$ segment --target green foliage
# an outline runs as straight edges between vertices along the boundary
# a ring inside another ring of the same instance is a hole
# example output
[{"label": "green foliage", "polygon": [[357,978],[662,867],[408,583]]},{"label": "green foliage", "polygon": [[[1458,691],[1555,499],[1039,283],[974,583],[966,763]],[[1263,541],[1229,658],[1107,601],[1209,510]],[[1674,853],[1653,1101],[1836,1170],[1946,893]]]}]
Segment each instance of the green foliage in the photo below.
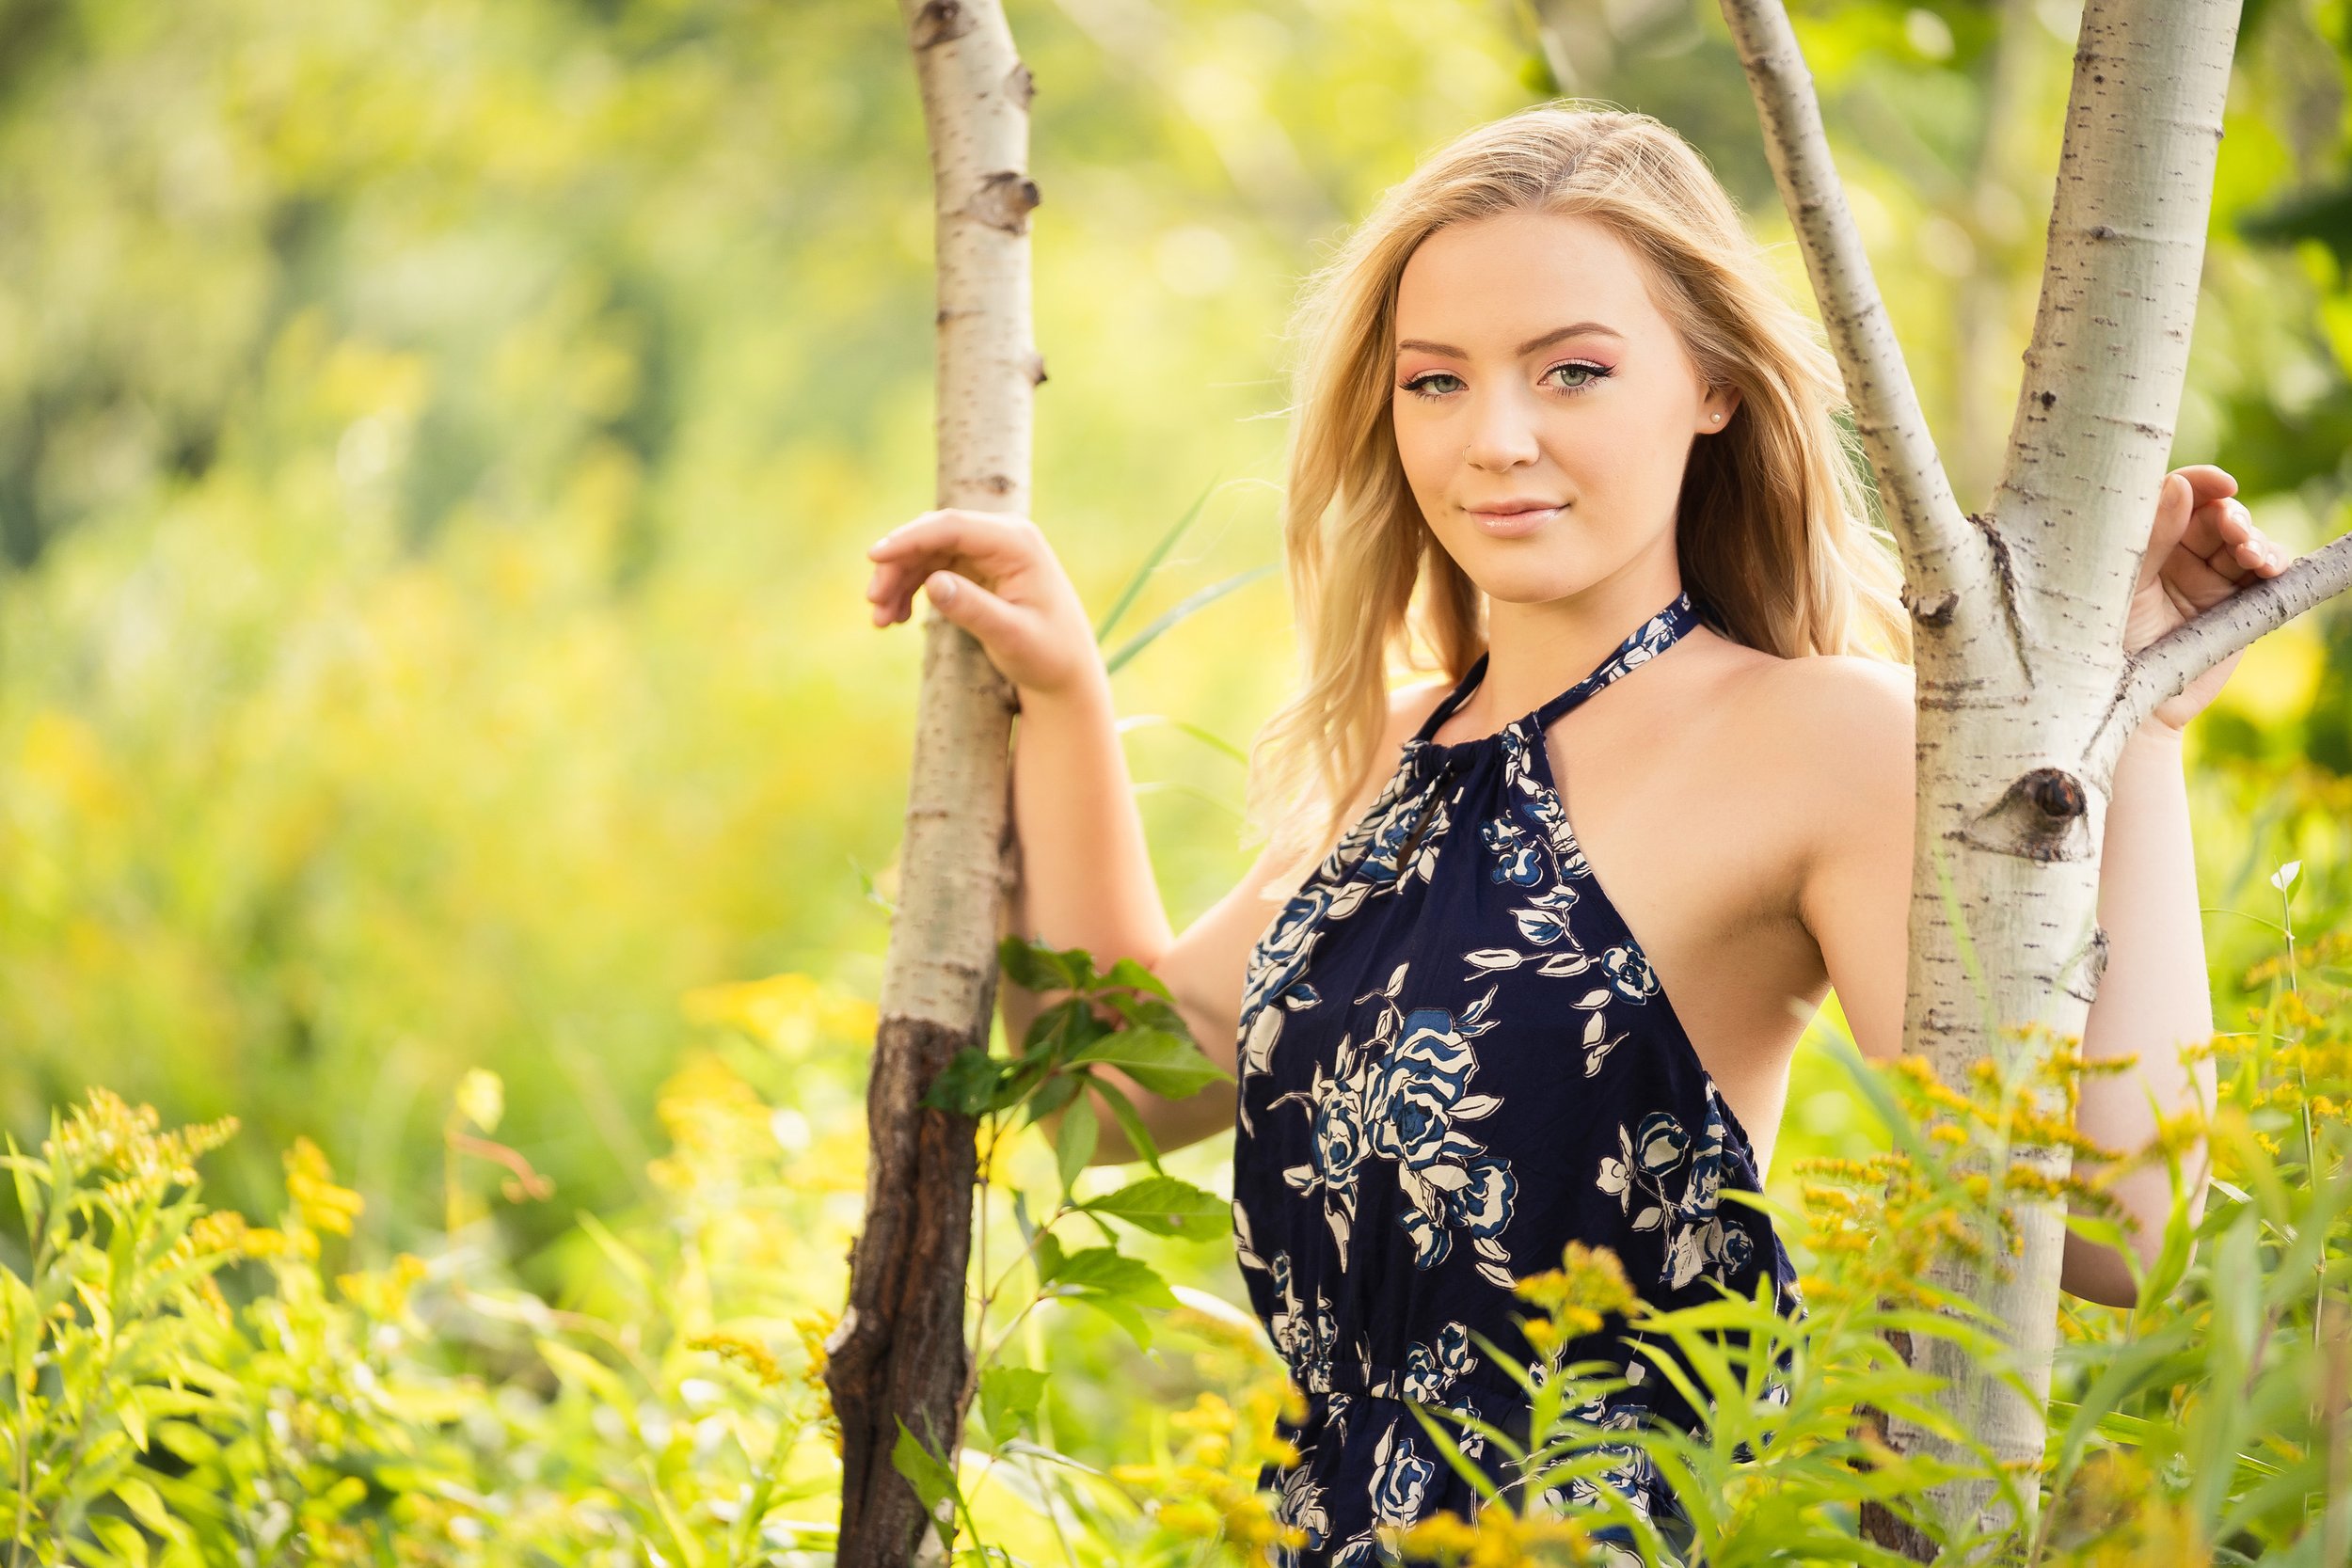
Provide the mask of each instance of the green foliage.
[{"label": "green foliage", "polygon": [[[607,1220],[580,1214],[563,1304],[516,1288],[473,1188],[488,1171],[511,1202],[536,1201],[494,1132],[505,1096],[495,1076],[468,1075],[446,1119],[451,1230],[375,1269],[329,1270],[365,1208],[307,1141],[287,1151],[279,1223],[265,1228],[204,1202],[197,1167],[232,1125],[174,1130],[103,1090],[56,1118],[40,1148],[8,1155],[28,1267],[0,1271],[7,1335],[0,1402],[0,1500],[15,1563],[597,1563],[815,1564],[828,1549],[838,1472],[820,1374],[839,1280],[805,1278],[812,1218],[857,1191],[856,1141],[778,1140],[779,1106],[754,1085],[802,1085],[826,1031],[871,1024],[804,981],[787,976],[697,995],[691,1010],[726,1032],[670,1080],[662,1104],[672,1146],[651,1169],[660,1203]],[[1893,1342],[1938,1338],[1997,1365],[2001,1337],[1920,1280],[1938,1253],[1999,1266],[2009,1243],[2002,1195],[2073,1197],[2085,1233],[2122,1236],[2097,1200],[2120,1170],[2052,1189],[1977,1157],[2056,1134],[1994,1072],[1946,1086],[1915,1063],[1868,1068],[1847,1053],[1834,1061],[1888,1136],[1877,1154],[1803,1160],[1802,1210],[1777,1215],[1807,1260],[1804,1318],[1780,1319],[1766,1292],[1663,1313],[1640,1302],[1609,1255],[1580,1250],[1522,1283],[1530,1341],[1548,1358],[1524,1371],[1532,1416],[1525,1441],[1484,1429],[1518,1485],[1470,1520],[1428,1520],[1408,1540],[1438,1562],[1602,1562],[1615,1524],[1655,1562],[1892,1562],[1857,1532],[1866,1502],[1935,1530],[1915,1501],[1938,1478],[1990,1474]],[[2177,1201],[2131,1311],[2068,1304],[2027,1560],[2049,1565],[2322,1561],[2346,1525],[2334,1480],[2352,1424],[2352,924],[2344,862],[2307,860],[2268,879],[2277,949],[2223,989],[2253,1027],[2216,1037],[2223,1103],[2212,1124],[2171,1124],[2142,1155],[2178,1173],[2201,1136],[2218,1171],[2201,1212]],[[1088,1166],[1071,1174],[1018,1098],[983,1114],[984,1220],[974,1261],[972,1418],[956,1445],[901,1434],[896,1462],[953,1537],[958,1563],[1245,1561],[1292,1534],[1257,1478],[1291,1460],[1269,1424],[1296,1400],[1253,1319],[1170,1274],[1149,1247],[1223,1238],[1222,1199],[1184,1177]],[[1040,1015],[1024,1052],[1167,1026],[1152,977],[1068,951],[1009,946],[1007,967],[1102,1006],[1094,1026]],[[1715,1413],[1701,1432],[1595,1425],[1588,1403],[1614,1376],[1561,1362],[1559,1347],[1613,1317],[1640,1336],[1644,1366]],[[1150,1375],[1150,1359],[1097,1371],[1085,1319],[1185,1372],[1138,1444],[1078,1430],[1067,1403],[1089,1386]],[[1603,1481],[1646,1465],[1665,1480],[1692,1521],[1691,1541],[1670,1538]],[[1883,1436],[1893,1415],[1945,1433],[1949,1454],[1895,1453]],[[1440,1452],[1492,1488],[1454,1440],[1463,1418],[1419,1410]],[[1030,1096],[1088,1071],[1084,1063],[1028,1080]],[[2049,1069],[2062,1080],[2083,1069],[2062,1047]]]},{"label": "green foliage", "polygon": [[[53,4],[8,10],[0,84],[0,1120],[14,1132],[1,1227],[8,1568],[20,1561],[795,1564],[823,1560],[834,1499],[820,1366],[862,1182],[860,1105],[917,640],[870,635],[853,595],[863,541],[930,502],[930,198],[903,36],[886,6],[699,0]],[[1286,652],[1268,618],[1283,319],[1296,276],[1428,145],[1558,87],[1512,7],[1188,0],[1141,32],[1100,25],[1102,7],[1016,4],[1013,25],[1039,82],[1040,518],[1095,604],[1172,914],[1200,910],[1233,881],[1240,735],[1279,696]],[[2352,1521],[2311,1522],[2343,1440],[2341,1144],[2352,699],[2352,618],[2338,610],[2263,641],[2192,739],[2229,1101],[2245,1117],[2205,1212],[2170,1232],[2137,1314],[2067,1306],[2042,1547],[2110,1561],[2342,1560]],[[987,1116],[973,1433],[930,1451],[961,1493],[965,1549],[1090,1565],[1244,1560],[1282,1536],[1256,1481],[1284,1388],[1221,1244],[1223,1143],[1160,1155],[1102,1067],[1170,1093],[1207,1080],[1146,974],[1032,952],[1054,1033],[962,1060],[938,1092]],[[2026,327],[2068,52],[2064,9],[1829,3],[1796,8],[1843,172],[1964,502],[1985,496]],[[2249,8],[2176,460],[2224,463],[2274,533],[2307,547],[2343,526],[2352,355],[2343,235],[2344,6]],[[1770,1339],[1819,1372],[1723,1430],[1769,1439],[1758,1470],[1713,1442],[1668,1456],[1712,1513],[1718,1555],[1839,1529],[1869,1478],[1841,1401],[1904,1398],[1863,1308],[1822,1339]],[[1579,89],[1661,113],[1699,143],[1769,242],[1786,239],[1738,62],[1708,8],[1610,9],[1579,42]],[[1773,1190],[1797,1212],[1804,1152],[1866,1161],[1901,1139],[1826,1050],[1803,1053]],[[2285,906],[2262,879],[2297,855],[2301,958],[2281,965]],[[1107,1117],[1150,1163],[1091,1165]]]},{"label": "green foliage", "polygon": [[134,1520],[170,1538],[186,1539],[140,1461],[156,1442],[174,1451],[178,1423],[208,1407],[228,1315],[211,1275],[235,1256],[235,1228],[202,1223],[202,1210],[189,1190],[195,1161],[235,1131],[233,1120],[157,1135],[155,1115],[101,1092],[53,1125],[37,1157],[11,1148],[7,1156],[33,1263],[28,1275],[0,1274],[0,1506],[12,1562],[31,1560],[52,1542],[86,1533],[111,1544],[140,1539]]},{"label": "green foliage", "polygon": [[970,1116],[993,1115],[1025,1106],[1025,1121],[1064,1111],[1060,1148],[1064,1193],[1091,1154],[1099,1129],[1091,1104],[1073,1101],[1082,1090],[1097,1098],[1156,1173],[1158,1152],[1127,1094],[1089,1069],[1114,1067],[1153,1094],[1179,1100],[1227,1075],[1197,1049],[1164,984],[1131,958],[1119,958],[1106,975],[1097,975],[1090,956],[1081,949],[1058,950],[1014,935],[1000,942],[999,957],[1007,980],[1032,991],[1073,993],[1039,1011],[1018,1055],[1003,1059],[971,1047],[960,1052],[927,1090],[920,1103]]},{"label": "green foliage", "polygon": [[[777,1525],[775,1511],[816,1495],[806,1472],[820,1402],[756,1340],[724,1331],[693,1332],[700,1244],[688,1205],[639,1241],[656,1247],[684,1232],[684,1253],[659,1265],[687,1288],[622,1323],[561,1309],[513,1290],[485,1250],[486,1225],[444,1239],[432,1260],[405,1254],[381,1270],[328,1274],[321,1254],[349,1231],[359,1204],[306,1140],[288,1152],[281,1224],[264,1229],[202,1202],[196,1157],[228,1138],[232,1123],[159,1133],[157,1115],[96,1089],[33,1154],[8,1157],[30,1227],[31,1275],[0,1272],[8,1306],[6,1377],[0,1380],[0,1515],[15,1564],[575,1563],[664,1560],[710,1565],[774,1561],[777,1549],[827,1538],[823,1525]],[[656,1262],[591,1218],[584,1221],[620,1264],[651,1275]],[[242,1307],[232,1306],[218,1276],[243,1269],[264,1275]],[[447,1365],[486,1351],[503,1369],[494,1379]]]}]

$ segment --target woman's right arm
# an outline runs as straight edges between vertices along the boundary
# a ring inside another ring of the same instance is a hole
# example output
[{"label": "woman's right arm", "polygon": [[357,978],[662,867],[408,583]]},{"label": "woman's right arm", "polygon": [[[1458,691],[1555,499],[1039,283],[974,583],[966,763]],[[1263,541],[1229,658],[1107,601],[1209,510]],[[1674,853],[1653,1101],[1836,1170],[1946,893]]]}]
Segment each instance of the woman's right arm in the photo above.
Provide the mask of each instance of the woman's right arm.
[{"label": "woman's right arm", "polygon": [[[1235,1040],[1248,952],[1280,907],[1263,894],[1283,867],[1269,847],[1226,895],[1179,935],[1170,928],[1154,878],[1115,721],[1109,680],[1081,603],[1039,528],[1018,516],[949,509],[922,515],[868,548],[878,566],[867,591],[877,626],[907,619],[919,586],[942,616],[971,633],[1018,692],[1011,793],[1023,866],[1020,892],[1009,911],[1010,929],[1056,947],[1084,947],[1102,970],[1130,957],[1159,976],[1203,1053],[1230,1074],[1235,1069]],[[1096,1069],[1129,1096],[1152,1139],[1165,1151],[1232,1126],[1236,1085],[1227,1078],[1183,1101],[1153,1095],[1113,1068]],[[1008,1037],[1023,1039],[1032,1018],[1061,992],[1042,995],[1005,983],[998,990]],[[1391,727],[1399,747],[1430,697],[1420,688],[1392,704]],[[1106,1117],[1093,1161],[1121,1163],[1137,1155]],[[1359,815],[1381,780],[1375,776],[1349,815]]]}]

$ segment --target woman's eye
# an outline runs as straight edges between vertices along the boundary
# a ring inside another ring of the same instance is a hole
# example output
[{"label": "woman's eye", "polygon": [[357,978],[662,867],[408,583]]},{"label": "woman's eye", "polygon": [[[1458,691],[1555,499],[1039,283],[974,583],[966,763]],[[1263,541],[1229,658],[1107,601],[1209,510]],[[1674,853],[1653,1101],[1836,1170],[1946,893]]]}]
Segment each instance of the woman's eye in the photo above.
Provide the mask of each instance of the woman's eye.
[{"label": "woman's eye", "polygon": [[[1576,379],[1563,379],[1554,383],[1563,390],[1572,392],[1581,391],[1613,373],[1608,367],[1578,362],[1571,362],[1553,367],[1545,372],[1547,378],[1560,377],[1565,372]],[[1448,372],[1429,372],[1412,378],[1402,384],[1403,388],[1425,400],[1433,400],[1446,396],[1460,384],[1460,378]]]}]

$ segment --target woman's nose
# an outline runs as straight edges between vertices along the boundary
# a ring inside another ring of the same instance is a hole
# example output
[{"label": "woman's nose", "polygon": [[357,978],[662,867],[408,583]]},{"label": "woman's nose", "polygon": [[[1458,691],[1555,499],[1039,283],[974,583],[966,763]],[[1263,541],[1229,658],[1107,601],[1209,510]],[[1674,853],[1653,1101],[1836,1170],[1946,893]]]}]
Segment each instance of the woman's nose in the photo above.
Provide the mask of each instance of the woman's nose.
[{"label": "woman's nose", "polygon": [[1473,402],[1469,436],[1464,455],[1470,465],[1498,471],[1534,461],[1540,451],[1533,413],[1511,396],[1496,395]]}]

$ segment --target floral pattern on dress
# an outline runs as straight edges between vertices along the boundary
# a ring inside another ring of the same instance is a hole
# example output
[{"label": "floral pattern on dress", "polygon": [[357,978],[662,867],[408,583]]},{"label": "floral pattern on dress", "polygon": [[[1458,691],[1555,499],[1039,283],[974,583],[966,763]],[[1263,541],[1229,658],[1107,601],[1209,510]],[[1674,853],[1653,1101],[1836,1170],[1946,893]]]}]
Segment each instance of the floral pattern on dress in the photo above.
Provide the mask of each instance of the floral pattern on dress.
[{"label": "floral pattern on dress", "polygon": [[1319,1290],[1311,1314],[1300,1300],[1294,1281],[1291,1256],[1278,1252],[1267,1266],[1285,1304],[1269,1327],[1270,1337],[1298,1387],[1312,1392],[1328,1392],[1331,1387],[1331,1362],[1339,1333],[1329,1300]]},{"label": "floral pattern on dress", "polygon": [[[1659,1283],[1672,1290],[1682,1289],[1707,1271],[1721,1278],[1725,1271],[1744,1270],[1754,1254],[1754,1243],[1743,1225],[1726,1225],[1718,1210],[1718,1195],[1723,1184],[1725,1127],[1719,1094],[1711,1082],[1705,1088],[1706,1119],[1695,1150],[1691,1136],[1672,1114],[1659,1110],[1644,1117],[1636,1130],[1618,1124],[1618,1154],[1601,1156],[1596,1183],[1600,1193],[1616,1198],[1635,1232],[1665,1229],[1665,1262]],[[1678,1172],[1683,1177],[1680,1196],[1670,1194],[1667,1187]],[[1636,1193],[1650,1200],[1637,1213],[1630,1208]]]},{"label": "floral pattern on dress", "polygon": [[1494,1157],[1459,1125],[1487,1117],[1501,1105],[1498,1098],[1467,1092],[1479,1066],[1470,1041],[1495,1026],[1485,1015],[1497,990],[1494,987],[1457,1016],[1441,1007],[1405,1008],[1399,1002],[1409,975],[1410,963],[1398,965],[1384,987],[1355,1000],[1379,1003],[1374,1032],[1359,1044],[1343,1037],[1329,1073],[1318,1063],[1308,1088],[1279,1096],[1268,1108],[1297,1101],[1306,1107],[1312,1122],[1314,1159],[1283,1170],[1284,1180],[1301,1196],[1323,1194],[1325,1218],[1339,1247],[1340,1268],[1347,1266],[1361,1170],[1368,1158],[1393,1163],[1396,1185],[1406,1201],[1398,1217],[1413,1244],[1415,1267],[1433,1268],[1451,1255],[1456,1231],[1468,1237],[1479,1255],[1478,1272],[1503,1290],[1513,1288],[1510,1253],[1498,1238],[1510,1223],[1518,1183],[1508,1161]]},{"label": "floral pattern on dress", "polygon": [[[1426,787],[1416,789],[1414,770],[1406,767],[1391,778],[1364,817],[1350,829],[1273,920],[1248,956],[1239,1021],[1238,1080],[1244,1084],[1268,1070],[1286,1013],[1316,1007],[1323,998],[1302,976],[1326,923],[1349,918],[1377,892],[1396,889],[1432,875],[1448,823],[1446,803]],[[1425,813],[1430,820],[1408,862],[1400,861],[1406,843]],[[1246,1095],[1239,1115],[1244,1131],[1251,1131]]]},{"label": "floral pattern on dress", "polygon": [[[1449,1321],[1427,1344],[1417,1340],[1406,1347],[1406,1364],[1396,1391],[1404,1399],[1437,1407],[1457,1418],[1477,1415],[1477,1409],[1460,1398],[1447,1398],[1455,1384],[1480,1365],[1478,1356],[1471,1351],[1469,1328],[1459,1321]],[[1452,1435],[1466,1458],[1478,1459],[1486,1449],[1486,1433],[1457,1422]]]},{"label": "floral pattern on dress", "polygon": [[1402,1385],[1404,1398],[1436,1403],[1454,1381],[1478,1366],[1478,1358],[1470,1350],[1468,1327],[1459,1321],[1448,1322],[1428,1344],[1417,1341],[1408,1345]]},{"label": "floral pattern on dress", "polygon": [[[1284,1474],[1279,1497],[1273,1513],[1278,1523],[1301,1529],[1305,1537],[1303,1544],[1310,1550],[1321,1550],[1327,1542],[1331,1520],[1323,1487],[1315,1483],[1311,1467],[1303,1463],[1291,1467]],[[1296,1553],[1285,1553],[1286,1557],[1295,1561]]]},{"label": "floral pattern on dress", "polygon": [[[1385,1558],[1376,1534],[1445,1507],[1474,1513],[1478,1497],[1413,1413],[1435,1418],[1464,1457],[1493,1468],[1483,1433],[1443,1413],[1499,1426],[1525,1417],[1523,1387],[1470,1347],[1518,1345],[1517,1275],[1550,1264],[1567,1239],[1613,1247],[1656,1305],[1679,1306],[1710,1283],[1748,1291],[1763,1271],[1797,1311],[1794,1271],[1768,1222],[1717,1210],[1723,1189],[1759,1187],[1752,1151],[1684,1033],[1655,972],[1592,871],[1551,780],[1546,729],[1583,698],[1646,662],[1697,623],[1686,598],[1645,623],[1578,686],[1491,736],[1448,747],[1430,739],[1483,674],[1484,657],[1403,748],[1394,775],[1263,933],[1248,958],[1239,1025],[1233,1215],[1236,1253],[1254,1308],[1309,1404],[1302,1421],[1281,1426],[1300,1462],[1260,1477],[1301,1543],[1275,1554],[1289,1568],[1367,1568]],[[1581,1412],[1606,1435],[1655,1419],[1700,1422],[1670,1381],[1649,1377],[1615,1332],[1598,1332],[1571,1357],[1621,1364],[1628,1383]],[[1629,1443],[1554,1501],[1583,1502],[1608,1489],[1661,1523],[1674,1517],[1671,1491]]]}]

